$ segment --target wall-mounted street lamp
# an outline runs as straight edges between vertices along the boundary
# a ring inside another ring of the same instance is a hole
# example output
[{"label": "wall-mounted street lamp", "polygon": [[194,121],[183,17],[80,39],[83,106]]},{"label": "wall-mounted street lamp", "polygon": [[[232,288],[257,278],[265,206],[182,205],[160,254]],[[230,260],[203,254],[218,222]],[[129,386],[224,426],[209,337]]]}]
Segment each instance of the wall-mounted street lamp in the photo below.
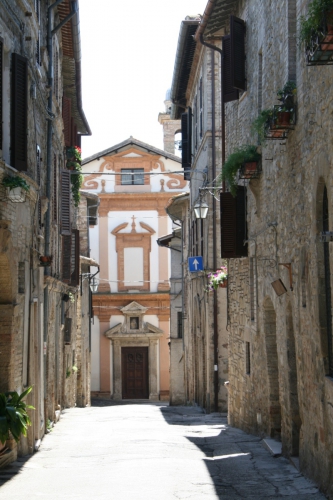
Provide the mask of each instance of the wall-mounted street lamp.
[{"label": "wall-mounted street lamp", "polygon": [[200,199],[199,203],[196,203],[194,206],[194,211],[196,219],[206,219],[208,211],[208,204],[204,202]]},{"label": "wall-mounted street lamp", "polygon": [[93,278],[91,279],[89,284],[90,286],[91,292],[94,293],[98,291],[98,281],[95,277],[91,277]]}]

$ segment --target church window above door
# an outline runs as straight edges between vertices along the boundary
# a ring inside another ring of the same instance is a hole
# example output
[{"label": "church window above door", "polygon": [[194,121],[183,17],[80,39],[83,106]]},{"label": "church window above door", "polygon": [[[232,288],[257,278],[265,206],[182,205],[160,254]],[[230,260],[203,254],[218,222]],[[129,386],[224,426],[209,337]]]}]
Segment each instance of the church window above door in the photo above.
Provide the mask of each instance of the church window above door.
[{"label": "church window above door", "polygon": [[144,183],[144,169],[139,168],[141,169],[121,169],[121,184],[124,185],[143,185]]}]

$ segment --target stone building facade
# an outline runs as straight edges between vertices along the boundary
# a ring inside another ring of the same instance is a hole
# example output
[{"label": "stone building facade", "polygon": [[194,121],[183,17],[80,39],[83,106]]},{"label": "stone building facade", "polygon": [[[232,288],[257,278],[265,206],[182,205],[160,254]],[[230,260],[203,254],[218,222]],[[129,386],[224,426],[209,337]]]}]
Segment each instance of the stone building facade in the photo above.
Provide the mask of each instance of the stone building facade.
[{"label": "stone building facade", "polygon": [[[303,0],[282,0],[278,2],[216,0],[208,4],[201,23],[205,39],[230,35],[231,14],[245,23],[245,59],[246,88],[239,90],[235,99],[225,104],[226,159],[239,146],[259,144],[258,136],[251,131],[251,126],[262,110],[279,105],[277,93],[288,81],[296,84],[293,109],[297,109],[296,124],[289,120],[287,133],[277,133],[272,121],[265,142],[261,141],[261,172],[257,178],[239,180],[238,192],[246,202],[246,210],[231,219],[235,233],[238,222],[247,223],[247,235],[243,232],[242,239],[247,249],[242,259],[239,254],[229,259],[228,302],[229,362],[229,423],[246,431],[281,441],[283,455],[296,458],[301,470],[317,482],[325,493],[333,499],[332,479],[333,473],[332,443],[333,427],[332,316],[331,289],[332,243],[320,241],[322,231],[332,231],[332,166],[331,113],[332,105],[331,66],[307,66],[303,47],[297,44],[300,18],[307,15],[310,2]],[[229,229],[224,230],[222,224],[222,247]],[[227,205],[223,200],[222,223]]]},{"label": "stone building facade", "polygon": [[96,396],[106,396],[117,400],[134,399],[169,400],[169,368],[170,307],[169,282],[170,261],[168,250],[156,244],[157,239],[171,230],[171,222],[166,213],[165,208],[171,196],[187,188],[187,182],[183,179],[179,158],[168,152],[160,150],[131,137],[125,141],[84,160],[83,165],[85,174],[84,190],[97,195],[100,202],[98,210],[99,224],[90,230],[91,255],[101,263],[98,292],[93,295],[94,323],[92,331],[92,372],[91,391]]},{"label": "stone building facade", "polygon": [[[56,421],[63,406],[73,406],[77,401],[77,374],[73,369],[77,362],[77,336],[78,290],[80,281],[79,234],[76,221],[77,211],[71,198],[70,172],[66,168],[66,147],[80,145],[80,136],[91,133],[82,109],[80,73],[80,46],[78,1],[75,6],[68,0],[50,4],[43,0],[20,0],[12,3],[6,0],[0,5],[0,97],[1,101],[0,166],[0,391],[22,391],[30,385],[34,387],[27,400],[36,408],[30,412],[32,424],[28,431],[28,437],[21,439],[17,446],[10,442],[5,444],[0,459],[0,467],[14,459],[17,454],[31,453],[37,449],[50,421]],[[3,180],[7,177],[24,179],[30,188],[26,193],[14,199],[13,194],[4,187]],[[87,363],[84,370],[89,370]]]},{"label": "stone building facade", "polygon": [[[226,328],[226,291],[221,289],[211,292],[207,290],[207,274],[220,268],[222,262],[220,257],[218,244],[220,237],[218,204],[212,188],[215,179],[221,170],[221,136],[220,129],[221,111],[220,88],[221,58],[217,52],[194,39],[200,20],[196,17],[187,17],[181,24],[170,97],[172,102],[171,119],[181,120],[182,142],[182,160],[185,178],[190,181],[190,194],[187,201],[182,203],[182,210],[176,198],[168,207],[169,216],[182,227],[182,246],[186,251],[186,257],[203,256],[204,272],[189,272],[187,260],[183,259],[182,282],[183,303],[182,307],[184,340],[181,346],[171,339],[171,348],[182,349],[184,362],[184,382],[180,379],[179,393],[181,393],[181,383],[185,384],[185,403],[200,404],[209,411],[227,411],[227,391],[223,383],[228,380],[228,334]],[[208,203],[208,215],[206,219],[195,219],[194,206],[201,203]]]}]

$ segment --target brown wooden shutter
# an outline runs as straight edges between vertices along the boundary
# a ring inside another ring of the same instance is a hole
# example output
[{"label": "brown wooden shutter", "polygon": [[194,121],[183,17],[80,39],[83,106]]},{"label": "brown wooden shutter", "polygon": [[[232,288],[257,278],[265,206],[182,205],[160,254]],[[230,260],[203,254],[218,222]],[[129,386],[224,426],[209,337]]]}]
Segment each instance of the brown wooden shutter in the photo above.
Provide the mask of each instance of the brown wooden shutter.
[{"label": "brown wooden shutter", "polygon": [[62,281],[65,283],[69,284],[71,281],[71,248],[72,236],[71,234],[69,235],[63,235],[62,238]]},{"label": "brown wooden shutter", "polygon": [[58,155],[54,154],[53,169],[53,205],[52,203],[53,211],[53,220],[56,224],[57,223],[58,219],[58,167],[57,156]]},{"label": "brown wooden shutter", "polygon": [[247,256],[247,244],[244,245],[244,242],[247,238],[246,209],[246,188],[238,185],[237,194],[235,198],[228,192],[221,193],[220,197],[221,219],[221,258],[238,258]]},{"label": "brown wooden shutter", "polygon": [[239,98],[239,91],[233,87],[231,80],[231,46],[230,35],[222,37],[223,59],[223,98],[225,103],[230,102]]},{"label": "brown wooden shutter", "polygon": [[63,95],[63,106],[62,113],[64,125],[64,133],[65,145],[66,147],[70,147],[72,145],[71,142],[71,100]]},{"label": "brown wooden shutter", "polygon": [[3,133],[3,104],[2,106],[3,100],[3,44],[1,40],[0,41],[0,149],[2,149]]},{"label": "brown wooden shutter", "polygon": [[18,54],[12,53],[12,85],[11,130],[11,165],[19,171],[27,171],[27,114],[28,98],[27,94],[28,72],[28,66],[27,59]]},{"label": "brown wooden shutter", "polygon": [[71,340],[72,322],[72,318],[65,317],[64,334],[64,343],[67,344],[71,344]]},{"label": "brown wooden shutter", "polygon": [[230,45],[231,53],[230,51],[231,59],[231,85],[235,88],[242,90],[246,90],[245,60],[246,59],[245,52],[245,22],[241,19],[231,15],[230,20]]},{"label": "brown wooden shutter", "polygon": [[61,175],[61,234],[66,235],[71,235],[71,220],[70,216],[71,198],[71,191],[70,170],[62,170]]},{"label": "brown wooden shutter", "polygon": [[37,144],[36,149],[36,180],[39,187],[38,203],[37,207],[38,213],[38,223],[40,227],[42,226],[42,222],[41,197],[41,189],[40,191],[41,185],[41,159],[40,148]]},{"label": "brown wooden shutter", "polygon": [[71,276],[71,285],[73,286],[77,286],[79,285],[80,263],[80,249],[79,230],[73,230],[72,232],[71,263],[71,267],[72,271]]}]

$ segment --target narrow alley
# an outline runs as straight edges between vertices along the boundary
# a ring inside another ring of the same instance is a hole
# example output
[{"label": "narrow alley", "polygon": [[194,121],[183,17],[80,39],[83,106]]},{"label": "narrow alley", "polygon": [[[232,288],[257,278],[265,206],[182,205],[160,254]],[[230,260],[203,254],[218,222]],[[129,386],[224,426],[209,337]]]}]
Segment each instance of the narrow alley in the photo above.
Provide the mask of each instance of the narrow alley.
[{"label": "narrow alley", "polygon": [[205,415],[200,408],[188,407],[170,407],[164,403],[134,404],[117,404],[99,400],[90,408],[73,408],[64,411],[59,422],[43,440],[39,452],[28,459],[23,458],[0,471],[0,499],[5,500],[22,499],[22,492],[31,499],[64,500],[106,499],[119,500],[130,498],[134,500],[211,499],[233,500],[242,498],[259,500],[285,497],[297,500],[317,500],[325,498],[312,483],[305,479],[284,457],[274,458],[263,447],[259,438],[227,426],[226,417],[218,413]]}]

